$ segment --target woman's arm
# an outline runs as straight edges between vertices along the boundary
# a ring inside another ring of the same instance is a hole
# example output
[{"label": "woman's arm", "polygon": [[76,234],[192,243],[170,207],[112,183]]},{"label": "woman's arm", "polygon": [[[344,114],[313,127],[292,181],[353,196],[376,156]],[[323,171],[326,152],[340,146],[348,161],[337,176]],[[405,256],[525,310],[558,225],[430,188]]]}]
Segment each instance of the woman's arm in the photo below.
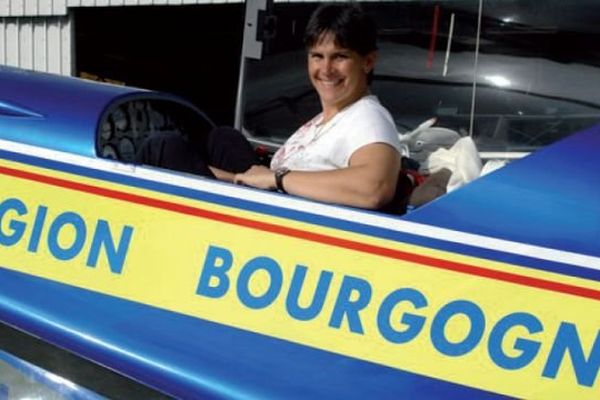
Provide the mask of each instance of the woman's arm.
[{"label": "woman's arm", "polygon": [[[288,193],[320,201],[371,209],[377,209],[383,207],[393,198],[400,168],[400,156],[397,150],[385,143],[373,143],[364,146],[355,151],[351,156],[348,167],[336,170],[312,172],[304,171],[293,171],[284,176],[283,185]],[[235,175],[234,182],[263,189],[276,189],[274,172],[265,167],[256,166],[243,173]]]},{"label": "woman's arm", "polygon": [[232,183],[234,182],[235,174],[212,166],[208,166],[208,167],[218,180],[224,181]]}]

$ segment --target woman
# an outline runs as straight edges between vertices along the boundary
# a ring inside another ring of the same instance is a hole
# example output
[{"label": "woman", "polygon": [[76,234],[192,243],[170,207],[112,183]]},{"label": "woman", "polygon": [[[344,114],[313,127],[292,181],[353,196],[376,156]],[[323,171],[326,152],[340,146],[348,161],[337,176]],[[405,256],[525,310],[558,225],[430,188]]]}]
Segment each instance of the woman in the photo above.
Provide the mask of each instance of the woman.
[{"label": "woman", "polygon": [[274,155],[270,168],[255,165],[245,172],[233,175],[234,183],[270,190],[278,189],[291,194],[321,201],[377,210],[390,202],[394,195],[401,162],[399,141],[393,120],[389,113],[369,91],[369,85],[376,59],[376,26],[357,4],[324,4],[314,12],[306,28],[305,37],[308,60],[308,74],[321,102],[322,112],[297,130]]},{"label": "woman", "polygon": [[320,6],[312,15],[306,29],[305,38],[307,49],[309,77],[320,98],[322,112],[298,129],[274,155],[270,168],[258,165],[251,146],[240,133],[231,129],[219,128],[192,146],[176,136],[158,136],[150,139],[137,157],[141,163],[193,173],[263,189],[280,191],[320,201],[377,210],[388,204],[394,195],[401,162],[399,141],[393,120],[389,113],[369,91],[369,85],[376,59],[376,28],[373,22],[355,3],[338,3]]}]

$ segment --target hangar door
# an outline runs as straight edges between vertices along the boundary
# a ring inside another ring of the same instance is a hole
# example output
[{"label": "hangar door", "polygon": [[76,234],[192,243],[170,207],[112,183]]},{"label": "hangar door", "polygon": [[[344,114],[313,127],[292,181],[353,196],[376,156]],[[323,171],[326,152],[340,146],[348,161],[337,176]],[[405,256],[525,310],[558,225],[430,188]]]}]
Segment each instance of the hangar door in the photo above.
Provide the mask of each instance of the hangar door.
[{"label": "hangar door", "polygon": [[218,124],[233,124],[233,120],[242,38],[244,3],[231,4],[197,5],[171,7],[167,6],[74,8],[76,75],[84,77],[174,93],[185,97],[203,110]]}]

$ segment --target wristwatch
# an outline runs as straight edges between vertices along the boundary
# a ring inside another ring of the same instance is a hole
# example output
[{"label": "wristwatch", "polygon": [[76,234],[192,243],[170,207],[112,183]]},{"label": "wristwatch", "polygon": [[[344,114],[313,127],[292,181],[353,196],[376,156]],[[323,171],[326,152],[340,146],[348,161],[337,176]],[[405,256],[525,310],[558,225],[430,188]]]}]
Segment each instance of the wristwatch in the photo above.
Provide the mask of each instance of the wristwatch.
[{"label": "wristwatch", "polygon": [[282,168],[277,168],[275,171],[275,181],[277,190],[282,193],[287,193],[283,185],[283,180],[284,176],[291,172],[288,168],[284,167],[280,167]]}]

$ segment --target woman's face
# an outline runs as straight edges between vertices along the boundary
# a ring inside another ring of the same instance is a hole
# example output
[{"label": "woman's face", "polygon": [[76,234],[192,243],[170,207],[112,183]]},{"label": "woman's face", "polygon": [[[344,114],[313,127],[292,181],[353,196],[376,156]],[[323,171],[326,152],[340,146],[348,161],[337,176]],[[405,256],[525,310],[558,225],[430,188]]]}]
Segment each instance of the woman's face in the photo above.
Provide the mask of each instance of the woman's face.
[{"label": "woman's face", "polygon": [[375,51],[363,57],[355,51],[337,46],[334,35],[326,33],[308,52],[308,72],[312,83],[319,95],[324,111],[338,111],[359,99],[367,93],[367,74],[373,69],[376,57]]}]

